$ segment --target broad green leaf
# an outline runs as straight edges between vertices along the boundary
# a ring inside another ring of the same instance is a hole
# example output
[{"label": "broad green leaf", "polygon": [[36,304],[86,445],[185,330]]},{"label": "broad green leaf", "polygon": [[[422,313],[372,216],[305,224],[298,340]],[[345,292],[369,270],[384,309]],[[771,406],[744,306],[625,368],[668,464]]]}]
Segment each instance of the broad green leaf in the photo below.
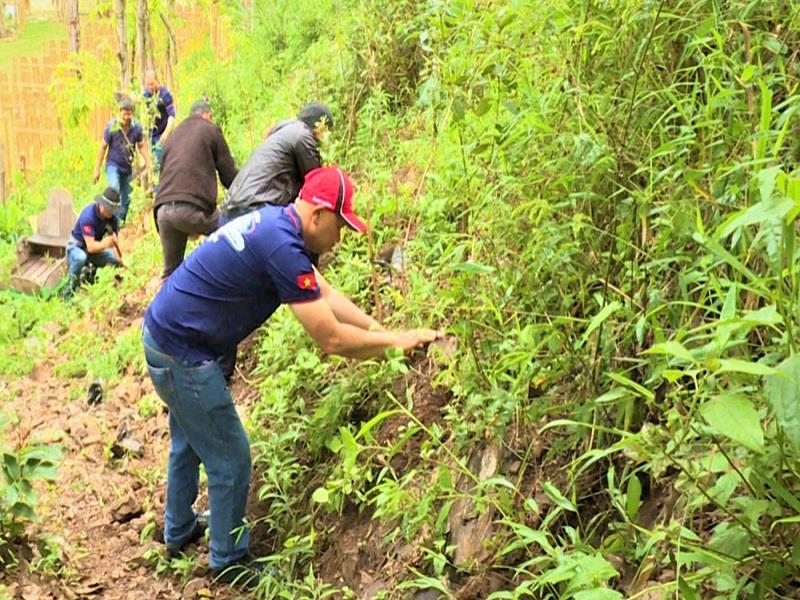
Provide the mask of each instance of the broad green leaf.
[{"label": "broad green leaf", "polygon": [[629,519],[635,520],[641,504],[641,498],[642,488],[641,483],[636,475],[632,474],[628,481],[626,495],[626,513]]},{"label": "broad green leaf", "polygon": [[17,502],[10,507],[9,511],[15,518],[20,519],[24,519],[30,521],[35,521],[36,517],[32,507],[26,503],[22,502]]},{"label": "broad green leaf", "polygon": [[505,555],[519,548],[525,548],[533,544],[535,544],[542,548],[546,553],[552,555],[554,551],[546,533],[542,531],[536,530],[516,522],[512,521],[502,520],[501,522],[509,527],[518,538],[513,541],[501,550],[501,555]]},{"label": "broad green leaf", "polygon": [[775,166],[769,168],[763,169],[758,172],[757,176],[761,201],[764,203],[768,203],[772,198],[776,183],[777,176],[781,171],[780,167]]},{"label": "broad green leaf", "polygon": [[617,301],[613,301],[604,307],[590,322],[586,330],[581,339],[584,344],[588,338],[607,318],[621,307],[621,303]]},{"label": "broad green leaf", "polygon": [[614,590],[607,588],[597,588],[593,590],[587,590],[576,592],[573,596],[574,600],[620,600],[625,597],[620,593]]},{"label": "broad green leaf", "polygon": [[754,325],[777,325],[783,323],[783,318],[778,312],[775,304],[773,304],[754,311],[745,311],[742,315],[742,319],[749,324]]},{"label": "broad green leaf", "polygon": [[21,470],[16,456],[9,452],[5,452],[3,456],[4,468],[5,474],[11,484],[21,478]]},{"label": "broad green leaf", "polygon": [[326,488],[319,487],[313,492],[311,500],[316,503],[325,504],[329,502],[329,492]]},{"label": "broad green leaf", "polygon": [[694,362],[694,359],[692,355],[680,342],[674,341],[669,341],[658,344],[655,344],[644,352],[646,354],[661,354],[675,357],[687,362]]},{"label": "broad green leaf", "polygon": [[741,525],[724,522],[716,527],[709,543],[710,548],[726,555],[739,559],[745,556],[748,551],[751,536]]},{"label": "broad green leaf", "polygon": [[621,398],[628,397],[630,396],[630,392],[622,388],[615,387],[595,399],[594,402],[599,404],[612,402]]},{"label": "broad green leaf", "polygon": [[761,453],[764,451],[764,439],[760,421],[757,412],[748,399],[742,396],[733,394],[726,394],[712,399],[707,402],[700,407],[700,413],[710,426],[721,434],[753,451]]},{"label": "broad green leaf", "polygon": [[786,359],[776,367],[776,373],[766,377],[765,389],[768,402],[779,426],[795,449],[800,450],[800,355],[796,354]]},{"label": "broad green leaf", "polygon": [[573,503],[563,496],[559,490],[550,482],[546,482],[542,484],[542,488],[546,495],[559,507],[568,511],[577,512],[577,510]]},{"label": "broad green leaf", "polygon": [[475,274],[480,274],[491,273],[495,271],[494,267],[484,265],[468,261],[466,262],[459,263],[451,267],[453,271],[465,272]]},{"label": "broad green leaf", "polygon": [[610,373],[606,373],[606,376],[620,384],[639,393],[639,394],[650,401],[654,400],[655,396],[653,392],[644,387],[640,384],[619,373],[612,372]]},{"label": "broad green leaf", "polygon": [[364,438],[371,443],[374,439],[371,433],[373,428],[387,418],[403,412],[398,409],[390,410],[381,412],[365,423],[362,423],[356,435],[356,439]]},{"label": "broad green leaf", "polygon": [[[755,160],[760,160],[765,157],[771,120],[772,106],[772,93],[770,88],[762,77],[758,81],[761,94],[760,126],[756,143]],[[762,198],[765,197],[762,190]],[[765,40],[771,38],[767,37]]]},{"label": "broad green leaf", "polygon": [[678,589],[680,593],[680,597],[684,600],[700,600],[700,596],[694,587],[689,584],[683,577],[679,577],[678,582]]},{"label": "broad green leaf", "polygon": [[348,428],[344,427],[340,427],[340,435],[342,443],[341,452],[344,467],[348,471],[354,467],[358,455],[360,451],[359,445]]},{"label": "broad green leaf", "polygon": [[761,364],[749,361],[738,359],[721,359],[719,368],[714,373],[737,372],[755,375],[761,375],[765,376],[774,374],[776,371],[771,367]]},{"label": "broad green leaf", "polygon": [[438,472],[438,484],[442,489],[447,490],[452,490],[454,486],[453,485],[453,481],[452,474],[449,468],[444,465],[440,465]]}]

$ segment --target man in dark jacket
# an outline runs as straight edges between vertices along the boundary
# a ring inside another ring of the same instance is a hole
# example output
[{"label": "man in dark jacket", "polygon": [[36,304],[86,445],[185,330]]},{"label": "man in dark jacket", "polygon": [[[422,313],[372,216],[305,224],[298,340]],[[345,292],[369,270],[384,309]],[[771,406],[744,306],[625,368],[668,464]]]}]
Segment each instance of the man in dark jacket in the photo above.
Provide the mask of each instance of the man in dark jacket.
[{"label": "man in dark jacket", "polygon": [[260,208],[267,204],[286,206],[295,200],[308,172],[322,165],[318,145],[321,126],[332,128],[333,118],[330,110],[324,103],[310,103],[303,108],[296,119],[281,121],[270,131],[266,140],[251,155],[229,189],[221,209],[221,225],[234,218]]},{"label": "man in dark jacket", "polygon": [[163,277],[168,277],[183,261],[187,240],[190,235],[209,234],[218,228],[219,212],[216,207],[217,195],[217,172],[223,187],[228,188],[236,176],[237,170],[221,129],[212,122],[210,105],[202,100],[192,104],[191,115],[175,129],[164,147],[160,184],[154,207],[154,216],[161,240],[164,264]]}]

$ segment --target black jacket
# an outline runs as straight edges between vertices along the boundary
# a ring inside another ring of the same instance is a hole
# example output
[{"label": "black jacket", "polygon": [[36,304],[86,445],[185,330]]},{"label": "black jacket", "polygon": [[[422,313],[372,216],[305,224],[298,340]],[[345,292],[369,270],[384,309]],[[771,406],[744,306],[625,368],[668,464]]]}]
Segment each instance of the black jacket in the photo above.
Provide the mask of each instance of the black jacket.
[{"label": "black jacket", "polygon": [[216,209],[217,193],[217,172],[222,185],[228,189],[238,172],[228,146],[219,126],[205,120],[199,115],[191,115],[177,126],[165,144],[162,158],[158,192],[154,206],[154,210],[169,201],[182,201],[194,204],[210,215]]},{"label": "black jacket", "polygon": [[221,210],[227,216],[231,217],[246,213],[263,204],[287,205],[294,201],[303,183],[306,173],[321,166],[321,161],[316,137],[306,124],[298,120],[292,119],[278,123],[270,132],[266,140],[251,155],[229,188]]}]

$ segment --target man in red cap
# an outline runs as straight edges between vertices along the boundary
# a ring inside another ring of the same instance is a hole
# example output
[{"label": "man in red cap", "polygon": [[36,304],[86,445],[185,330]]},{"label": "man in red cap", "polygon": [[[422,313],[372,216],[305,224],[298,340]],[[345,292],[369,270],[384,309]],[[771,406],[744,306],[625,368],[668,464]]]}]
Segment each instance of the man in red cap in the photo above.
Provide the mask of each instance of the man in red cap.
[{"label": "man in red cap", "polygon": [[353,358],[379,357],[389,348],[411,350],[435,339],[438,332],[428,329],[387,331],[324,280],[312,264],[309,254],[330,251],[339,240],[343,226],[363,233],[367,227],[353,210],[353,187],[346,173],[335,166],[310,171],[295,203],[285,206],[268,205],[231,221],[209,236],[167,279],[146,312],[143,340],[148,371],[158,394],[169,407],[170,447],[164,538],[169,551],[173,554],[203,534],[193,506],[198,490],[199,463],[204,463],[208,479],[210,544],[209,551],[211,571],[219,581],[256,584],[260,565],[249,553],[249,536],[244,518],[251,470],[249,442],[233,404],[220,364],[235,351],[236,345],[265,321],[282,304],[287,304],[305,329],[325,352]]}]

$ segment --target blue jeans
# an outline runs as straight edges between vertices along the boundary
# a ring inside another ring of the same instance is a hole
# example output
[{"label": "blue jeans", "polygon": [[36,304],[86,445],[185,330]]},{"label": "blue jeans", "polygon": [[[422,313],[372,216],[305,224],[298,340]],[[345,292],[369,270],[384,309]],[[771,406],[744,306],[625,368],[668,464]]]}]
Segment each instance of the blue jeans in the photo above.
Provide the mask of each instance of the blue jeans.
[{"label": "blue jeans", "polygon": [[121,222],[126,220],[130,202],[132,173],[122,173],[117,165],[111,164],[107,164],[106,169],[106,173],[108,185],[118,191],[120,195],[120,200],[122,208],[118,216]]},{"label": "blue jeans", "polygon": [[[160,141],[160,136],[155,136],[151,138],[151,153],[154,179],[159,179],[160,177],[161,162],[163,155],[163,145]],[[154,195],[158,193],[158,183],[156,180],[153,185],[153,193]]]},{"label": "blue jeans", "polygon": [[68,243],[66,249],[66,255],[68,267],[69,279],[66,295],[71,295],[79,285],[80,281],[81,272],[88,263],[100,268],[108,265],[119,266],[121,262],[113,251],[109,249],[104,250],[98,253],[91,254],[81,247],[73,237]]},{"label": "blue jeans", "polygon": [[219,569],[243,557],[249,550],[249,533],[244,520],[251,470],[250,448],[247,436],[236,411],[221,369],[216,361],[208,361],[196,366],[189,366],[162,351],[145,326],[142,336],[148,371],[157,393],[169,408],[169,425],[171,436],[165,514],[164,540],[169,545],[180,546],[187,541],[195,525],[197,516],[192,506],[198,494],[199,463],[204,463],[208,479],[210,545],[210,568]]}]

